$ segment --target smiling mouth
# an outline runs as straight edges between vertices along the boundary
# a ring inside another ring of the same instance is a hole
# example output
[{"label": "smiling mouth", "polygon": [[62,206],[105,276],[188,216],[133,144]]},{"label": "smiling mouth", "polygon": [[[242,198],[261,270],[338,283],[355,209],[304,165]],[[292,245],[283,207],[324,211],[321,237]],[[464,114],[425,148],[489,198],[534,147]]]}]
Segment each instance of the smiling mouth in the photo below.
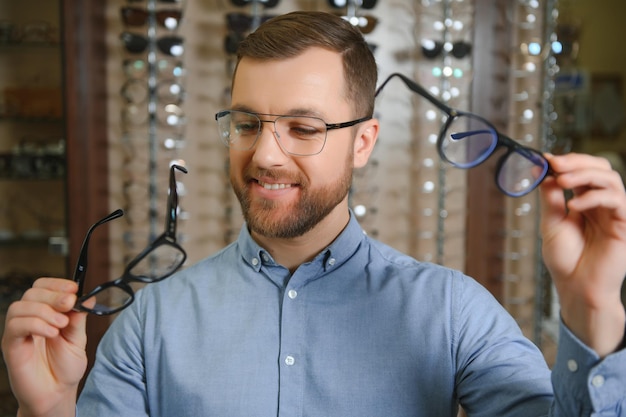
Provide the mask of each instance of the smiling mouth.
[{"label": "smiling mouth", "polygon": [[278,183],[267,183],[260,181],[257,183],[265,189],[270,190],[274,190],[290,188],[292,187],[292,184]]}]

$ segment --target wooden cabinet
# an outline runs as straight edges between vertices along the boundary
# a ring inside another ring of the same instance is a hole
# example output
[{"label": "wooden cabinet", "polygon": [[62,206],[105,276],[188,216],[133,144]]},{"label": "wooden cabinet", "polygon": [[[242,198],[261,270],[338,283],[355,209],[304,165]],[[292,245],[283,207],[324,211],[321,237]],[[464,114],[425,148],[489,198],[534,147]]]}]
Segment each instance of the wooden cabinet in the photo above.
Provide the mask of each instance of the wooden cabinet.
[{"label": "wooden cabinet", "polygon": [[[106,57],[104,13],[105,2],[98,0],[0,0],[0,194],[0,333],[3,329],[5,312],[9,302],[17,297],[40,275],[70,277],[84,234],[92,222],[108,212],[108,199],[106,145],[106,87],[103,82]],[[0,362],[0,416],[15,415],[15,403],[10,394],[4,363]],[[108,279],[108,250],[94,250],[90,257],[90,266],[104,282]],[[95,347],[108,324],[106,320],[90,319],[88,355],[93,360]],[[108,249],[108,236],[104,230],[91,245]]]}]

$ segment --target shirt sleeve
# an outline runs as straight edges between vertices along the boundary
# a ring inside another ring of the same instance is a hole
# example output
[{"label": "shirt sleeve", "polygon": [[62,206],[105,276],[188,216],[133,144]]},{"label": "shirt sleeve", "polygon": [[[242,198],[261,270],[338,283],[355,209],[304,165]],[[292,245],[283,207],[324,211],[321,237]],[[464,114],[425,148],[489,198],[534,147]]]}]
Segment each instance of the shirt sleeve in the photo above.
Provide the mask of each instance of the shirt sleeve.
[{"label": "shirt sleeve", "polygon": [[582,343],[561,321],[557,357],[552,374],[552,380],[555,396],[552,417],[579,416],[603,417],[622,416],[626,411],[626,349],[621,350],[602,359],[592,350]]},{"label": "shirt sleeve", "polygon": [[77,405],[77,416],[84,417],[130,416],[137,417],[148,416],[146,385],[141,346],[141,329],[135,308],[138,303],[135,303],[121,313],[112,323],[99,344],[94,365],[86,381]]}]

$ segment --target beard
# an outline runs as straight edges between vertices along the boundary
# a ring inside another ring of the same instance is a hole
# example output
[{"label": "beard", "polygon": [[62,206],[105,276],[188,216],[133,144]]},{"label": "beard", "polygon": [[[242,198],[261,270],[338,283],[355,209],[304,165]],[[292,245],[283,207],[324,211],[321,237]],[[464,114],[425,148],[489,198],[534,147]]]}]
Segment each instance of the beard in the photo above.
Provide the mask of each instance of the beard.
[{"label": "beard", "polygon": [[[312,229],[330,213],[348,194],[352,181],[352,160],[351,155],[343,171],[336,181],[324,187],[313,189],[305,178],[300,175],[295,179],[301,194],[299,199],[286,205],[283,201],[268,200],[252,201],[249,188],[251,173],[245,172],[243,184],[237,182],[231,172],[231,183],[241,206],[244,218],[250,230],[264,237],[289,239],[301,236]],[[273,170],[257,170],[256,175],[260,174],[270,178],[285,178],[285,175]]]}]

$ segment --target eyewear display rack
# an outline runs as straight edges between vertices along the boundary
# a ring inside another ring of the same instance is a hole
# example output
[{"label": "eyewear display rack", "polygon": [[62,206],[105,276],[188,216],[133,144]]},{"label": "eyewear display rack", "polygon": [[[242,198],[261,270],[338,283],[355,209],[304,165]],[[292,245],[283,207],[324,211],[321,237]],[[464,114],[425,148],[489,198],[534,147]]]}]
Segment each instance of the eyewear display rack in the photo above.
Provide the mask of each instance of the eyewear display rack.
[{"label": "eyewear display rack", "polygon": [[[125,252],[124,261],[130,259],[148,242],[153,240],[160,232],[165,219],[160,216],[162,206],[167,198],[167,184],[164,180],[171,164],[185,166],[185,161],[178,158],[178,150],[184,146],[185,117],[182,108],[184,93],[182,85],[183,67],[184,39],[175,33],[180,27],[182,15],[182,0],[148,0],[143,7],[136,7],[133,1],[120,10],[125,29],[121,37],[127,53],[124,65],[127,78],[121,93],[125,102],[122,112],[122,141],[127,153],[127,157],[123,167],[125,171],[123,205],[127,214],[127,229],[124,233]],[[177,181],[177,188],[182,197],[184,187]]]},{"label": "eyewear display rack", "polygon": [[[513,8],[512,34],[510,76],[509,128],[507,133],[525,144],[545,151],[551,148],[550,122],[555,116],[551,100],[554,89],[554,76],[558,70],[551,48],[551,43],[554,39],[554,23],[558,15],[556,0],[542,2],[535,0],[518,0]],[[541,348],[547,348],[546,357],[552,356],[548,344],[554,345],[557,336],[555,331],[546,331],[545,321],[555,321],[549,310],[552,294],[550,281],[542,262],[539,226],[539,197],[537,191],[517,199],[507,199],[507,224],[505,232],[505,250],[503,256],[505,271],[503,304],[515,317],[525,334]]]},{"label": "eyewear display rack", "polygon": [[[416,250],[419,258],[464,271],[465,263],[464,249],[466,234],[464,220],[466,216],[467,180],[465,171],[454,168],[442,161],[436,149],[437,138],[443,122],[447,116],[420,97],[415,97],[418,116],[425,127],[416,138],[416,147],[420,152],[414,156],[414,163],[421,168],[422,174],[415,192],[415,204],[419,207],[423,200],[430,201],[428,205],[421,207],[417,214],[416,225]],[[454,108],[467,108],[472,75],[471,46],[467,37],[473,30],[473,5],[471,1],[444,0],[440,1],[422,2],[422,8],[418,14],[421,20],[417,26],[418,46],[424,59],[416,76],[441,101]]]}]

